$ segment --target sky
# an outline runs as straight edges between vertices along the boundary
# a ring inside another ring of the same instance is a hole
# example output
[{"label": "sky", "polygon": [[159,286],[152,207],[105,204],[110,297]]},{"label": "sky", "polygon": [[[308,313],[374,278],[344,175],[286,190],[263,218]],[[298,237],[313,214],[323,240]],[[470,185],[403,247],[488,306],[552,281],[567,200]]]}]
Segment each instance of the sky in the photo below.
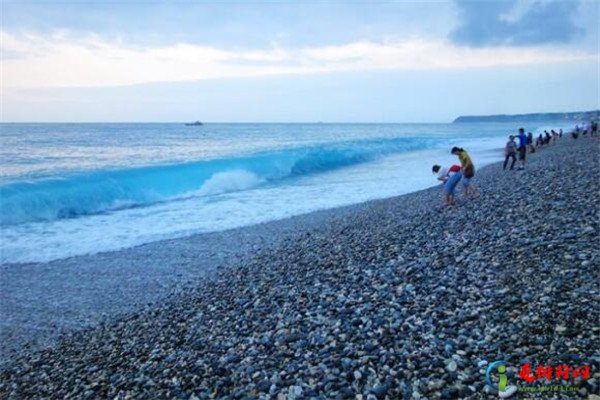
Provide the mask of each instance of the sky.
[{"label": "sky", "polygon": [[449,122],[459,115],[499,114],[591,110],[599,108],[600,0],[296,1],[53,1],[1,0],[0,54],[1,122],[166,122],[199,120],[217,122]]}]

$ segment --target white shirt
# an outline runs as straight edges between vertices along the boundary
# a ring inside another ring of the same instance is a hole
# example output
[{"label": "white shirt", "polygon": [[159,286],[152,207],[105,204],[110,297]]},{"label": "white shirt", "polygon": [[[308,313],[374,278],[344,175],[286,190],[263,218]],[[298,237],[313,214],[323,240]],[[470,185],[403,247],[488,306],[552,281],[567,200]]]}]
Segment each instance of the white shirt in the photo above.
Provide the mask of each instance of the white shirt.
[{"label": "white shirt", "polygon": [[455,174],[455,172],[451,171],[449,172],[448,168],[444,167],[441,167],[437,175],[438,179],[446,177],[446,176],[449,177]]}]

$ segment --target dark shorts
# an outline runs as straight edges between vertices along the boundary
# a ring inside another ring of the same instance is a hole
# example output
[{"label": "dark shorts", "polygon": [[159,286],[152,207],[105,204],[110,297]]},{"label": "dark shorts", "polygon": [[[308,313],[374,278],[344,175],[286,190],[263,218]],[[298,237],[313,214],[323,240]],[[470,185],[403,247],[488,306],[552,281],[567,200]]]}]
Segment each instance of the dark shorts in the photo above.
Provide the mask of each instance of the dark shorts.
[{"label": "dark shorts", "polygon": [[519,149],[519,160],[520,160],[524,161],[526,157],[526,147],[524,146],[520,148]]}]

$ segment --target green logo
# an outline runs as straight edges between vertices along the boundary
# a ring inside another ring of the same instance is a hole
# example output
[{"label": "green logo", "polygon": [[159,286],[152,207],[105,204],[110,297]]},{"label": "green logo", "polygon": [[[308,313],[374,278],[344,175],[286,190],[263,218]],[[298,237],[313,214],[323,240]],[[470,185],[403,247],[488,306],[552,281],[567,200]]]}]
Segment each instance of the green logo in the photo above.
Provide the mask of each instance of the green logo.
[{"label": "green logo", "polygon": [[497,369],[499,374],[499,382],[498,386],[499,392],[504,392],[506,389],[507,383],[506,368],[504,364],[500,364]]},{"label": "green logo", "polygon": [[[505,361],[499,360],[490,364],[487,369],[486,374],[486,382],[492,389],[496,390],[501,398],[506,398],[511,396],[519,389],[513,385],[508,385],[508,381],[506,365]],[[493,384],[491,378],[491,374],[495,369],[498,376],[498,384],[497,386]]]},{"label": "green logo", "polygon": [[[507,382],[506,370],[505,361],[499,360],[490,364],[487,369],[486,374],[486,382],[491,388],[500,392],[504,392],[506,388]],[[497,386],[492,383],[490,375],[494,368],[496,368],[499,374],[499,385]]]}]

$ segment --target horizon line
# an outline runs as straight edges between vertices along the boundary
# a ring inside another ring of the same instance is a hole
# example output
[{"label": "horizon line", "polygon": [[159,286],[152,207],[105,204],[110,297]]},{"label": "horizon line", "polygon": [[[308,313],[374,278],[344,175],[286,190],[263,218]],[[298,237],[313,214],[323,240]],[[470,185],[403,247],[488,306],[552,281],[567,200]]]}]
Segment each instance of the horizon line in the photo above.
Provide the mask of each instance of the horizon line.
[{"label": "horizon line", "polygon": [[448,122],[434,121],[342,121],[246,121],[189,121],[191,120],[183,121],[0,121],[0,124],[184,124],[196,122],[200,122],[204,125],[209,124],[442,124],[455,123],[456,119],[463,117],[523,117],[532,115],[547,114],[579,114],[600,113],[600,109],[572,111],[555,111],[533,112],[520,113],[498,114],[466,114],[457,116],[453,120]]}]

